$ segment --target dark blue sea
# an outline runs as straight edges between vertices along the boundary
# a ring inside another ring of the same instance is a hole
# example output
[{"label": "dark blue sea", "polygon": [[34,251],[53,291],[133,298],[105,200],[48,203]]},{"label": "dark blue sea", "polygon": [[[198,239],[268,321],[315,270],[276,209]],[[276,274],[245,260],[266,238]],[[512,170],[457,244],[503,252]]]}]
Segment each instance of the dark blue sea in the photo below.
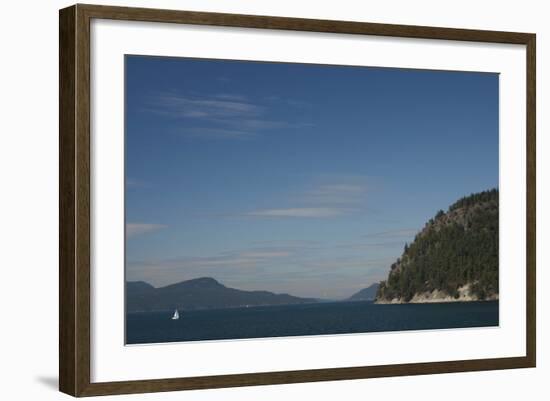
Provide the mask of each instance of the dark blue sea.
[{"label": "dark blue sea", "polygon": [[210,310],[180,311],[180,320],[170,320],[174,311],[129,313],[126,317],[126,344],[135,344],[192,341],[314,335],[433,329],[461,328],[499,326],[499,302],[470,302],[423,304],[379,305],[365,301],[363,302],[337,302],[297,305],[272,306]]}]

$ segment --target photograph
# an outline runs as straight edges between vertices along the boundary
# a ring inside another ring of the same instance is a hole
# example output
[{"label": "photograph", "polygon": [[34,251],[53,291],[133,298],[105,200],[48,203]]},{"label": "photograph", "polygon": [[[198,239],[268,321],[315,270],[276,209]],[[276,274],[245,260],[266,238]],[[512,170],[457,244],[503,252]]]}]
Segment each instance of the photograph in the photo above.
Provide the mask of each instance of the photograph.
[{"label": "photograph", "polygon": [[125,55],[125,341],[126,345],[177,342],[490,327],[499,325],[499,73],[436,70]]}]

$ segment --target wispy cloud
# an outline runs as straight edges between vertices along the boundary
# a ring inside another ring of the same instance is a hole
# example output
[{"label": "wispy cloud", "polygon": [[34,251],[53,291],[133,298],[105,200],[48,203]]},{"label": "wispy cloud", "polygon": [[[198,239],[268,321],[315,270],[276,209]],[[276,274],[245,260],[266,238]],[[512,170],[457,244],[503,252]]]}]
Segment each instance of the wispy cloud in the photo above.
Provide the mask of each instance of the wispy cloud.
[{"label": "wispy cloud", "polygon": [[128,280],[145,280],[154,285],[162,285],[197,277],[208,275],[220,279],[227,277],[241,277],[252,274],[252,271],[258,272],[263,267],[290,257],[296,251],[274,247],[272,248],[254,248],[237,251],[221,252],[213,255],[186,257],[164,260],[138,261],[129,261],[127,267]]},{"label": "wispy cloud", "polygon": [[199,119],[210,118],[223,118],[248,117],[260,115],[263,111],[262,107],[245,100],[237,100],[237,95],[231,95],[225,94],[220,97],[215,95],[210,97],[175,94],[168,94],[164,93],[156,96],[150,99],[150,110],[163,114],[169,115],[175,118],[195,118]]},{"label": "wispy cloud", "polygon": [[264,262],[271,260],[290,256],[291,251],[277,248],[254,248],[246,250],[226,252],[222,252],[211,256],[188,257],[171,260],[163,261],[159,264],[181,268],[225,267],[240,267],[247,268],[255,266],[257,263]]},{"label": "wispy cloud", "polygon": [[226,93],[219,93],[212,96],[219,99],[235,101],[241,101],[243,102],[248,100],[249,99],[245,96],[240,94]]},{"label": "wispy cloud", "polygon": [[261,240],[253,241],[254,244],[258,245],[269,246],[273,247],[274,246],[288,248],[295,248],[297,247],[302,248],[306,248],[315,249],[323,243],[317,240],[301,239],[274,239],[272,240]]},{"label": "wispy cloud", "polygon": [[351,213],[351,209],[331,207],[302,207],[299,208],[271,209],[259,210],[246,213],[247,216],[258,217],[276,217],[299,218],[326,218],[340,216]]},{"label": "wispy cloud", "polygon": [[340,178],[324,182],[318,182],[314,185],[307,186],[305,190],[292,194],[281,200],[284,206],[249,211],[239,215],[244,216],[262,218],[330,218],[349,215],[365,210],[367,190],[366,179],[363,177],[338,177]]},{"label": "wispy cloud", "polygon": [[127,178],[125,183],[127,188],[132,188],[130,189],[137,188],[144,188],[149,186],[149,183],[148,183],[144,181],[131,178]]},{"label": "wispy cloud", "polygon": [[269,258],[273,258],[286,257],[290,255],[290,251],[278,250],[250,250],[252,251],[247,251],[240,253],[240,256],[244,258],[263,259]]},{"label": "wispy cloud", "polygon": [[166,225],[158,224],[135,223],[126,223],[126,233],[127,237],[131,237],[147,233],[156,231],[167,227]]},{"label": "wispy cloud", "polygon": [[392,248],[400,249],[404,246],[405,240],[390,240],[390,241],[371,243],[361,242],[349,243],[337,245],[336,244],[335,248],[343,249],[360,250],[367,250],[372,251],[378,249],[389,248],[394,249]]},{"label": "wispy cloud", "polygon": [[304,199],[309,202],[317,204],[348,204],[346,205],[354,204],[365,203],[367,192],[367,187],[366,183],[352,183],[344,181],[345,182],[338,182],[322,184],[308,190],[304,195]]},{"label": "wispy cloud", "polygon": [[257,137],[257,133],[245,130],[239,130],[216,128],[210,128],[198,127],[196,128],[189,129],[185,131],[185,136],[189,138],[210,139],[225,139],[244,140],[251,139]]},{"label": "wispy cloud", "polygon": [[286,96],[271,95],[269,96],[264,97],[265,100],[269,102],[280,103],[284,103],[290,106],[297,108],[307,108],[312,106],[311,103],[307,102],[307,101],[290,98]]},{"label": "wispy cloud", "polygon": [[388,239],[409,237],[414,236],[418,231],[418,229],[412,228],[401,228],[393,230],[385,231],[381,232],[369,233],[362,236],[364,238]]},{"label": "wispy cloud", "polygon": [[[312,127],[311,123],[299,121],[287,121],[275,118],[270,118],[269,113],[273,104],[263,105],[261,101],[256,101],[244,95],[232,93],[222,93],[198,96],[192,94],[170,93],[162,93],[147,97],[144,110],[149,112],[159,114],[177,120],[186,119],[193,125],[177,132],[184,136],[193,139],[211,139],[238,140],[256,138],[262,132],[277,129],[298,129]],[[288,106],[287,102],[283,103]]]}]

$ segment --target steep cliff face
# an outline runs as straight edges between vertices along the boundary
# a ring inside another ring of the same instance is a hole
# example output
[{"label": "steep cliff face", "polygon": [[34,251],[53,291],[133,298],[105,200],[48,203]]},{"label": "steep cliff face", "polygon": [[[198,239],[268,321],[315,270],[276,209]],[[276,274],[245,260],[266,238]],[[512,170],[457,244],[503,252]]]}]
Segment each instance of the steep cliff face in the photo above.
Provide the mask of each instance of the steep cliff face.
[{"label": "steep cliff face", "polygon": [[494,189],[465,197],[450,206],[447,212],[439,211],[416,236],[411,245],[406,245],[402,256],[391,266],[387,280],[380,283],[376,297],[376,303],[407,303],[467,301],[498,299],[498,239],[499,217],[498,189]]}]

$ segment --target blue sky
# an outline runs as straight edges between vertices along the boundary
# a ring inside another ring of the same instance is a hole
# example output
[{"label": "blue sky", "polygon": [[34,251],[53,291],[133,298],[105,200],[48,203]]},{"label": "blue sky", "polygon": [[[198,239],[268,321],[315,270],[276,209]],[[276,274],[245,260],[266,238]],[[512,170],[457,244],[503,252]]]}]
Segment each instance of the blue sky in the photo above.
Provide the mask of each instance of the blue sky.
[{"label": "blue sky", "polygon": [[174,58],[126,56],[126,167],[127,280],[144,280],[156,286],[204,276],[214,277],[229,287],[285,292],[300,296],[343,298],[386,277],[389,267],[430,217],[464,195],[498,186],[498,74],[494,74]]}]

